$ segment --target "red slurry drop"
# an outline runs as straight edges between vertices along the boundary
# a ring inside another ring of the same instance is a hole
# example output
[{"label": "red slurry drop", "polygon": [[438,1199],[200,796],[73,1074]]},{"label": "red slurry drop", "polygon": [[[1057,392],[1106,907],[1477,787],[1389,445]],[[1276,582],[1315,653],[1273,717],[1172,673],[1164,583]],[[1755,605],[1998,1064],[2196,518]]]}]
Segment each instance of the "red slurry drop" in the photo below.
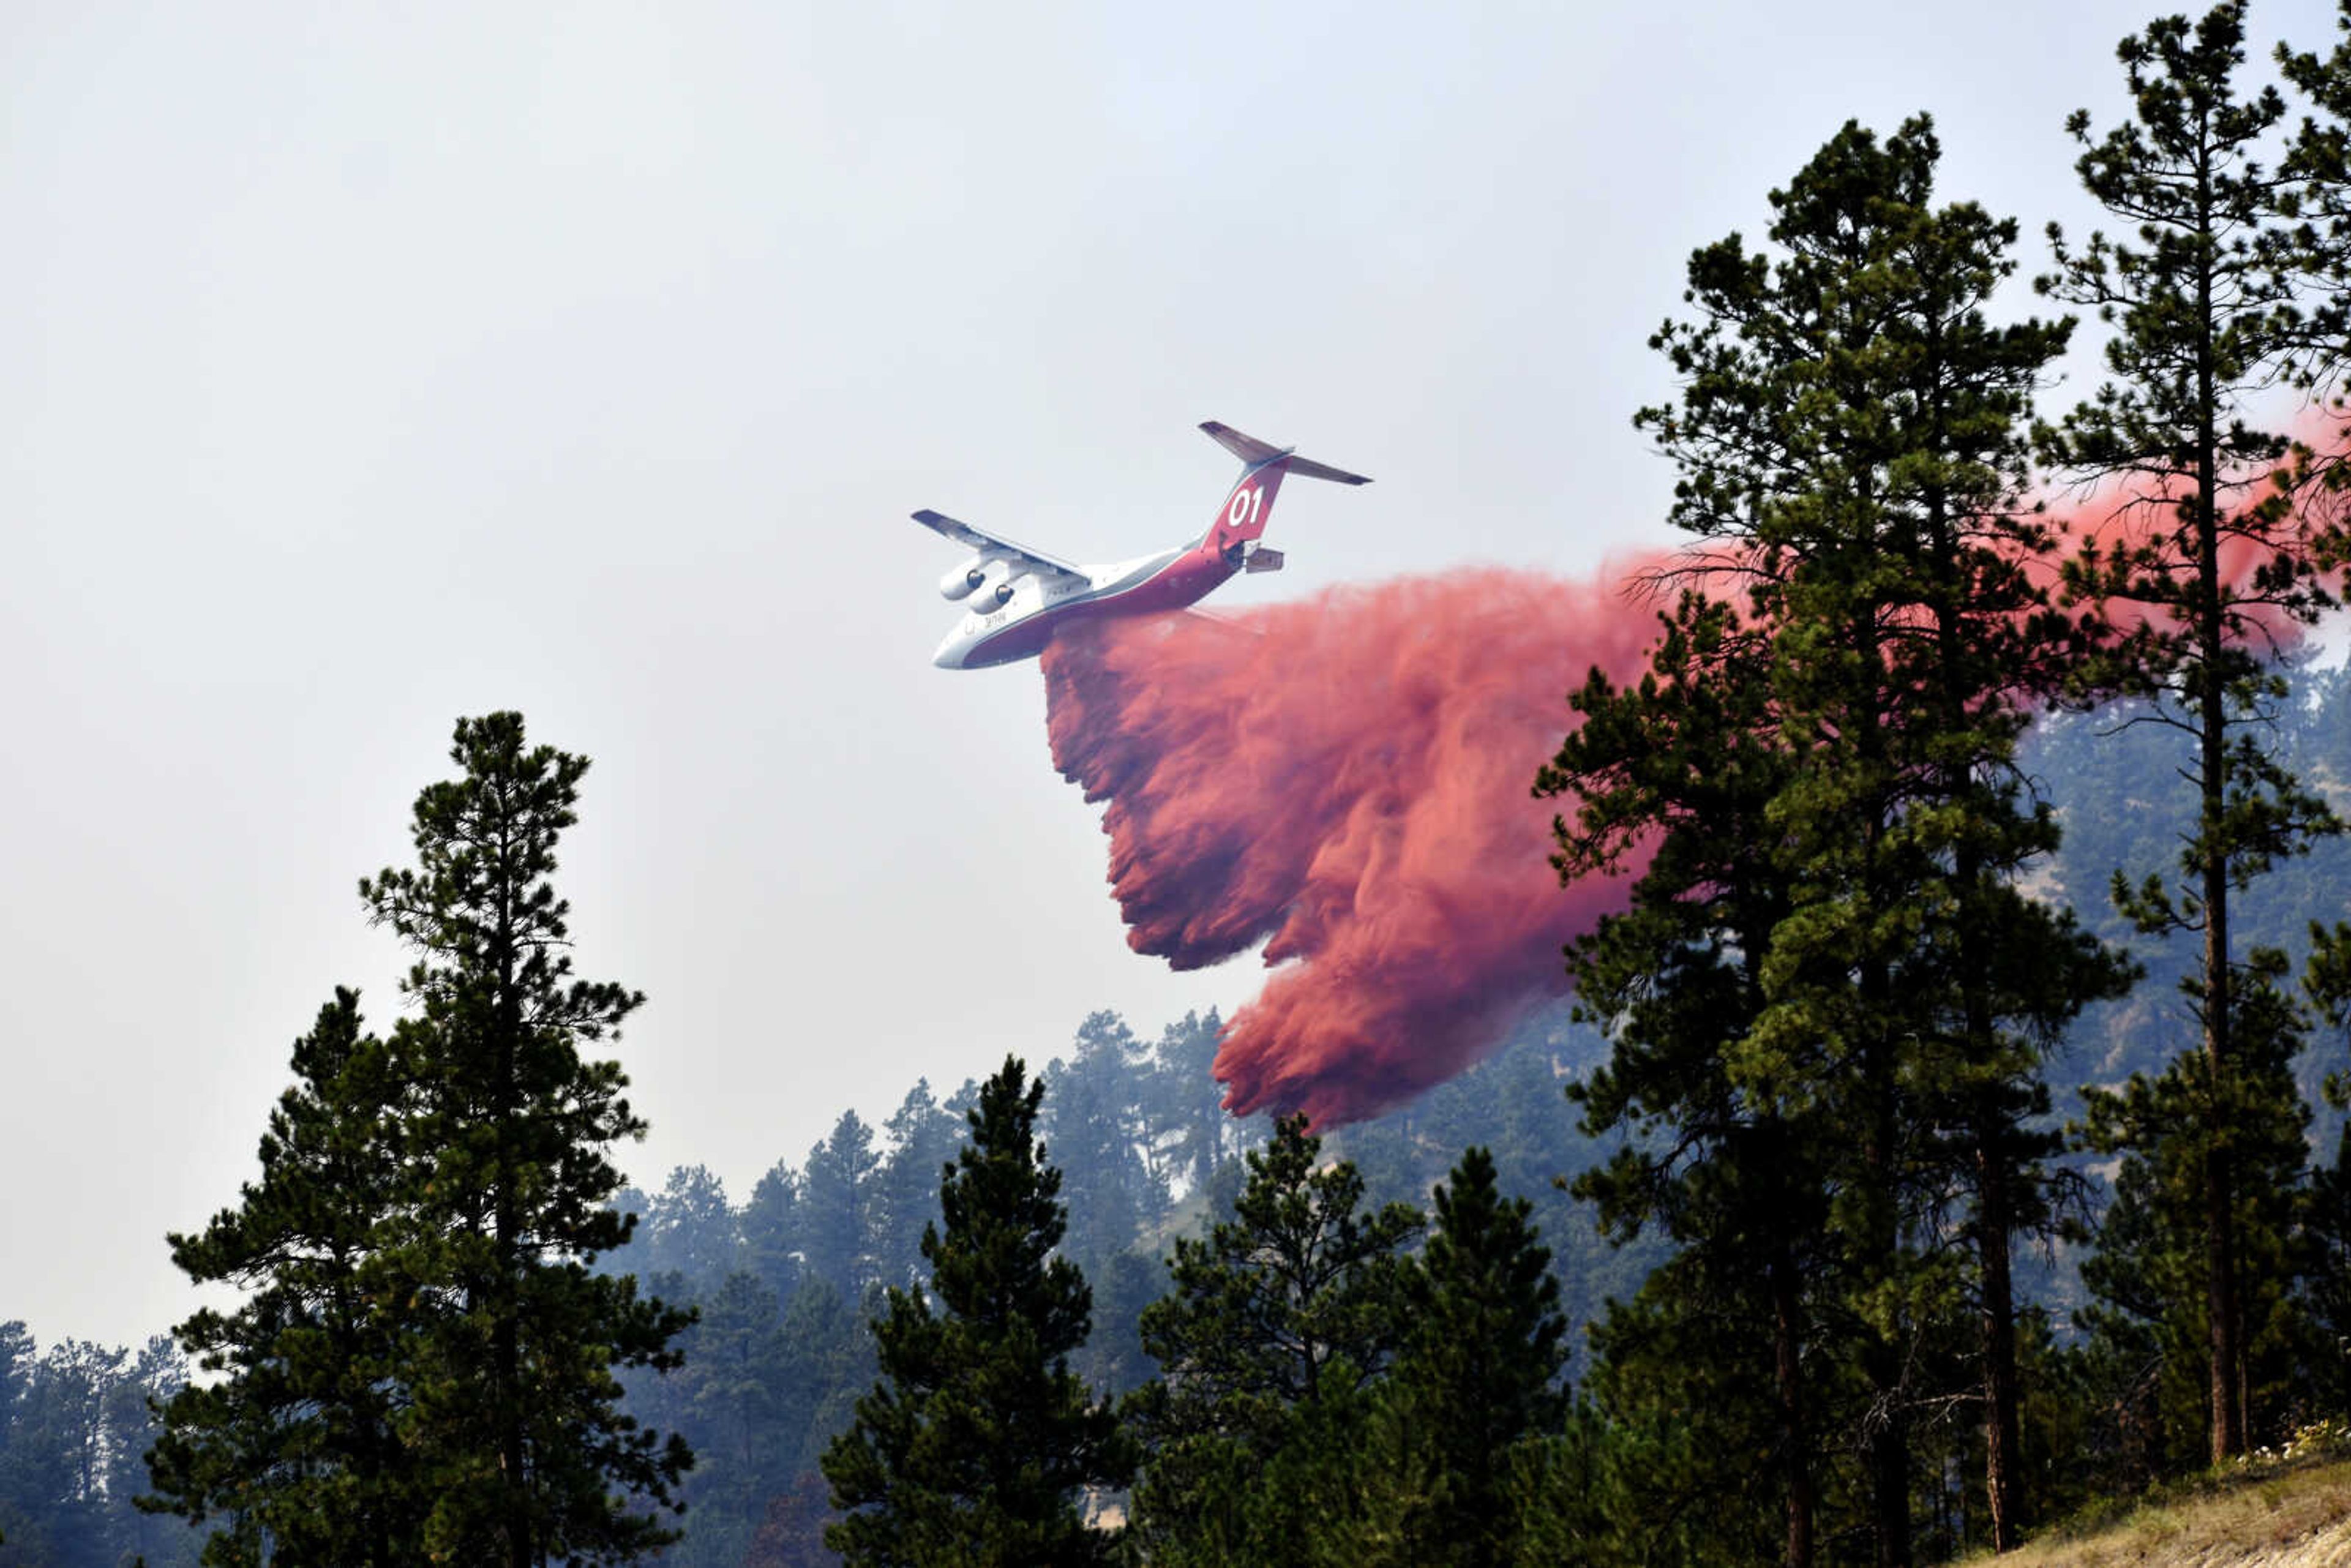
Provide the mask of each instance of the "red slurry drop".
[{"label": "red slurry drop", "polygon": [[1273,976],[1228,1026],[1215,1069],[1234,1112],[1304,1110],[1320,1124],[1367,1118],[1454,1075],[1479,1060],[1531,1002],[1564,988],[1561,946],[1625,900],[1621,881],[1561,886],[1547,860],[1554,803],[1531,798],[1532,779],[1573,719],[1565,696],[1595,664],[1621,681],[1637,676],[1656,626],[1655,603],[1625,592],[1623,570],[1586,581],[1489,570],[1340,590],[1250,613],[1240,624],[1185,614],[1099,623],[1057,639],[1043,657],[1054,764],[1104,810],[1112,883],[1135,949],[1188,969],[1225,959],[1263,940]]},{"label": "red slurry drop", "polygon": [[[1469,571],[1341,590],[1233,618],[1177,614],[1081,625],[1061,632],[1043,655],[1053,761],[1103,812],[1112,883],[1135,949],[1186,969],[1218,962],[1263,941],[1271,977],[1227,1027],[1215,1069],[1233,1112],[1304,1110],[1320,1125],[1372,1117],[1477,1062],[1532,1001],[1565,989],[1561,947],[1627,900],[1623,878],[1561,886],[1548,862],[1550,818],[1574,803],[1532,800],[1531,781],[1574,719],[1565,699],[1595,664],[1622,685],[1638,679],[1657,629],[1656,602],[1627,586],[1672,558],[1660,554],[1574,581],[1518,570]],[[2086,537],[2124,549],[2170,523],[2161,507],[2122,507],[2109,496],[2083,505],[2038,574],[2049,580]],[[2252,606],[2246,618],[2270,646],[2292,645],[2298,631],[2274,612]],[[2262,553],[2235,541],[2223,571],[2241,584]],[[2117,604],[2112,618],[2127,627],[2147,612]]]}]

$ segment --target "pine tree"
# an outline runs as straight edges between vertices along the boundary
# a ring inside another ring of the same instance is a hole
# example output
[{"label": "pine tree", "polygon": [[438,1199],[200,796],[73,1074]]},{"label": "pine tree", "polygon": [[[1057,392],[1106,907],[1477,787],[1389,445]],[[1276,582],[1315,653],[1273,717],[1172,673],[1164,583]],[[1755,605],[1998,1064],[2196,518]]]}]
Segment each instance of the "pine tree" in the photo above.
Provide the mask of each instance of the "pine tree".
[{"label": "pine tree", "polygon": [[735,1269],[741,1244],[735,1216],[721,1182],[703,1165],[673,1168],[661,1194],[650,1201],[643,1247],[643,1270],[648,1274],[675,1273],[684,1277],[695,1298],[714,1291]]},{"label": "pine tree", "polygon": [[788,1162],[780,1159],[758,1180],[738,1219],[746,1263],[781,1301],[789,1301],[802,1281],[800,1179]]},{"label": "pine tree", "polygon": [[2116,873],[2116,902],[2143,932],[2200,934],[2203,961],[2187,997],[2201,1034],[2200,1062],[2178,1073],[2189,1120],[2104,1113],[2107,1132],[2192,1126],[2202,1204],[2210,1454],[2215,1463],[2245,1451],[2246,1269],[2237,1224],[2243,1181],[2237,1144],[2262,1136],[2224,1119],[2272,1096],[2240,1078],[2246,1012],[2275,1012],[2259,955],[2240,955],[2231,938],[2232,900],[2256,875],[2336,825],[2330,812],[2262,747],[2257,737],[2284,688],[2258,655],[2264,624],[2312,616],[2324,601],[2299,526],[2272,482],[2290,444],[2245,422],[2247,401],[2274,377],[2293,340],[2292,282],[2276,259],[2295,198],[2292,180],[2258,161],[2285,107],[2273,88],[2241,95],[2245,4],[2230,0],[2191,25],[2184,16],[2161,18],[2117,47],[2133,107],[2129,120],[2095,138],[2086,110],[2066,121],[2084,151],[2075,166],[2091,195],[2133,225],[2136,246],[2095,234],[2077,249],[2052,225],[2058,270],[2038,281],[2044,293],[2095,308],[2116,329],[2105,351],[2111,380],[2065,419],[2057,449],[2076,472],[2114,481],[2149,525],[2129,541],[2087,547],[2068,577],[2078,598],[2148,609],[2086,674],[2091,685],[2164,698],[2155,712],[2187,737],[2200,805],[2174,882],[2156,875],[2133,887]]},{"label": "pine tree", "polygon": [[1124,1406],[1146,1455],[1134,1499],[1134,1528],[1155,1563],[1180,1564],[1245,1561],[1269,1564],[1309,1562],[1311,1535],[1321,1525],[1295,1478],[1321,1468],[1309,1455],[1344,1452],[1372,1402],[1364,1396],[1392,1364],[1404,1338],[1401,1249],[1419,1232],[1421,1217],[1400,1203],[1362,1214],[1363,1177],[1344,1161],[1318,1170],[1321,1144],[1301,1115],[1280,1120],[1270,1145],[1247,1156],[1248,1181],[1229,1220],[1215,1225],[1207,1239],[1179,1239],[1170,1263],[1171,1292],[1143,1312],[1142,1341],[1163,1372]]},{"label": "pine tree", "polygon": [[801,1433],[792,1423],[791,1385],[795,1374],[777,1299],[756,1275],[737,1271],[706,1291],[695,1323],[681,1339],[684,1365],[669,1378],[683,1416],[678,1427],[695,1451],[695,1467],[684,1488],[692,1529],[685,1551],[689,1562],[734,1563],[741,1559],[771,1497],[788,1488]]},{"label": "pine tree", "polygon": [[2283,956],[2265,948],[2238,967],[2230,1071],[2215,1085],[2198,1054],[2177,1061],[2158,1075],[2135,1074],[2120,1090],[2087,1089],[2084,1140],[2095,1152],[2120,1155],[2116,1197],[2082,1277],[2101,1309],[2084,1315],[2094,1335],[2151,1346],[2160,1355],[2150,1448],[2163,1469],[2194,1469],[2175,1435],[2210,1427],[2208,1176],[2220,1141],[2234,1179],[2229,1225],[2239,1326],[2230,1370],[2231,1394],[2251,1443],[2273,1440],[2291,1429],[2312,1371],[2335,1356],[2299,1357],[2304,1324],[2290,1287],[2304,1248],[2318,1239],[2304,1225],[2305,1205],[2328,1189],[2306,1190],[2308,1113],[2293,1075],[2303,1025],[2283,985]]},{"label": "pine tree", "polygon": [[1218,1013],[1213,1009],[1205,1017],[1195,1012],[1165,1027],[1155,1049],[1150,1077],[1145,1088],[1154,1124],[1165,1128],[1169,1164],[1165,1174],[1196,1192],[1204,1190],[1223,1157],[1234,1124],[1221,1103],[1222,1088],[1214,1078],[1213,1064],[1223,1026]]},{"label": "pine tree", "polygon": [[1431,1455],[1434,1482],[1422,1506],[1406,1510],[1431,1548],[1415,1561],[1459,1568],[1505,1568],[1516,1559],[1520,1531],[1510,1485],[1514,1448],[1562,1430],[1567,1401],[1557,1381],[1565,1357],[1558,1282],[1549,1272],[1550,1253],[1533,1229],[1528,1200],[1500,1198],[1490,1151],[1473,1145],[1433,1196],[1434,1221],[1424,1254],[1404,1278],[1408,1332],[1393,1375],[1388,1401],[1411,1417],[1421,1449]]},{"label": "pine tree", "polygon": [[925,1230],[922,1250],[933,1271],[931,1293],[893,1287],[874,1330],[881,1379],[857,1405],[855,1422],[825,1450],[822,1466],[843,1519],[825,1537],[852,1568],[893,1568],[952,1562],[988,1568],[1071,1568],[1111,1561],[1115,1537],[1088,1526],[1080,1505],[1088,1490],[1123,1486],[1133,1461],[1113,1412],[1095,1402],[1068,1365],[1090,1329],[1090,1293],[1077,1268],[1054,1253],[1066,1227],[1059,1172],[1044,1163],[1035,1127],[1043,1090],[1016,1057],[985,1084],[970,1118],[971,1138],[940,1187],[943,1227]]},{"label": "pine tree", "polygon": [[[1787,1200],[1823,1219],[1811,1291],[1834,1305],[1867,1390],[1855,1422],[1879,1564],[1910,1561],[1911,1424],[1924,1343],[1946,1334],[1959,1263],[1931,1219],[1962,1194],[1970,1210],[1995,1534],[2013,1540],[2014,1312],[2006,1263],[2018,1233],[2035,1220],[2047,1144],[2021,1131],[2043,1102],[2039,1054],[2083,1002],[2122,983],[2118,965],[2071,924],[2015,891],[2019,874],[2056,843],[2053,816],[2032,798],[2012,758],[2030,698],[2061,675],[2053,622],[2026,568],[2048,532],[2022,500],[2029,398],[2071,324],[1986,320],[2016,230],[1970,204],[1932,204],[1939,146],[1923,116],[1886,140],[1849,123],[1772,200],[1771,252],[1752,253],[1737,235],[1692,256],[1688,321],[1669,321],[1654,339],[1683,381],[1676,401],[1636,416],[1680,466],[1674,520],[1714,543],[1701,561],[1746,596],[1745,612],[1684,604],[1644,685],[1620,694],[1596,679],[1577,700],[1587,718],[1539,787],[1583,797],[1577,828],[1563,831],[1563,871],[1605,868],[1662,831],[1633,911],[1577,957],[1579,988],[1619,1030],[1621,1074],[1594,1108],[1661,1113],[1703,1138],[1717,1193],[1766,1199],[1773,1179],[1722,1162],[1760,1159],[1808,1190]],[[1772,1292],[1789,1502],[1785,1560],[1810,1557],[1801,1341],[1823,1315],[1792,1283]],[[1669,1181],[1618,1212],[1659,1208],[1683,1183]]]},{"label": "pine tree", "polygon": [[952,1163],[965,1129],[965,1121],[938,1103],[925,1078],[919,1080],[884,1125],[893,1145],[878,1171],[878,1238],[876,1248],[880,1279],[886,1283],[910,1287],[919,1283],[923,1273],[920,1245],[923,1233],[936,1221],[938,1184],[944,1167]]},{"label": "pine tree", "polygon": [[691,1458],[681,1440],[664,1442],[621,1412],[616,1368],[674,1365],[671,1342],[690,1318],[637,1294],[634,1278],[597,1273],[589,1266],[628,1240],[627,1221],[606,1205],[622,1183],[605,1150],[644,1131],[622,1092],[627,1081],[616,1061],[583,1058],[580,1047],[607,1040],[643,998],[620,986],[572,979],[565,903],[552,887],[558,838],[571,824],[585,758],[527,744],[520,715],[501,712],[457,723],[452,754],[463,776],[426,787],[414,807],[415,868],[389,870],[360,884],[372,918],[422,955],[402,985],[416,1011],[397,1025],[389,1047],[402,1091],[400,1202],[378,1245],[376,1263],[407,1305],[393,1375],[406,1402],[399,1419],[405,1462],[432,1501],[423,1541],[428,1554],[524,1568],[550,1561],[626,1562],[674,1538],[641,1503],[664,1506]]},{"label": "pine tree", "polygon": [[882,1213],[877,1179],[883,1158],[874,1146],[872,1128],[852,1109],[844,1112],[827,1138],[813,1145],[801,1169],[798,1206],[799,1233],[806,1272],[827,1281],[854,1302],[877,1276],[875,1248]]},{"label": "pine tree", "polygon": [[1165,1207],[1165,1193],[1154,1180],[1139,1149],[1138,1071],[1145,1050],[1116,1012],[1098,1011],[1081,1023],[1071,1058],[1049,1065],[1046,1112],[1049,1135],[1061,1167],[1088,1199],[1072,1216],[1068,1249],[1081,1266],[1098,1275],[1103,1267],[1134,1243],[1144,1224],[1156,1218]]},{"label": "pine tree", "polygon": [[403,1143],[398,1119],[410,1093],[382,1040],[363,1031],[357,993],[340,988],[291,1051],[296,1084],[282,1094],[260,1145],[261,1176],[199,1234],[171,1236],[173,1261],[197,1283],[241,1286],[251,1292],[236,1310],[202,1309],[174,1331],[207,1378],[182,1389],[162,1406],[163,1429],[149,1458],[154,1491],[144,1505],[199,1521],[223,1519],[204,1554],[207,1563],[312,1563],[381,1568],[423,1560],[430,1490],[404,1448],[406,1341],[413,1325],[393,1311],[379,1249],[400,1199]]},{"label": "pine tree", "polygon": [[[1645,1132],[1573,1185],[1619,1246],[1658,1228],[1680,1248],[1593,1336],[1604,1381],[1619,1389],[1611,1415],[1637,1422],[1646,1407],[1695,1409],[1735,1447],[1765,1452],[1780,1478],[1782,1560],[1810,1564],[1817,1537],[1816,1431],[1827,1415],[1805,1369],[1818,1360],[1815,1298],[1824,1283],[1828,1142],[1816,1110],[1784,1072],[1755,1072],[1731,1049],[1764,1010],[1763,960],[1792,900],[1768,811],[1796,768],[1770,719],[1770,686],[1749,674],[1769,660],[1769,642],[1729,606],[1689,591],[1665,616],[1650,672],[1632,689],[1618,689],[1597,670],[1573,700],[1583,721],[1537,779],[1538,793],[1578,795],[1577,821],[1555,820],[1562,877],[1612,873],[1648,852],[1626,914],[1604,921],[1568,955],[1582,1015],[1610,1027],[1610,1061],[1570,1090],[1593,1136],[1627,1126]],[[1706,1322],[1701,1356],[1676,1323],[1688,1316]],[[1768,1368],[1735,1367],[1769,1345]],[[1710,1384],[1708,1398],[1687,1398],[1692,1379]],[[1756,1397],[1722,1398],[1724,1380]]]}]

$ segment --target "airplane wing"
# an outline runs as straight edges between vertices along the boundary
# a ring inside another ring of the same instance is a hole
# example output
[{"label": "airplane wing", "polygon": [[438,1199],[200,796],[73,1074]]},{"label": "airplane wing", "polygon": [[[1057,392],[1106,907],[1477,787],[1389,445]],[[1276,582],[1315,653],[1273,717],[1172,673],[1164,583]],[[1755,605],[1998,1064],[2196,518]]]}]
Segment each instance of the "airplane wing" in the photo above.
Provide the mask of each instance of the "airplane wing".
[{"label": "airplane wing", "polygon": [[1029,571],[1042,575],[1065,577],[1081,584],[1092,581],[1076,565],[962,522],[934,510],[923,509],[911,514],[914,519],[940,535],[975,550],[1014,558],[1025,563]]}]

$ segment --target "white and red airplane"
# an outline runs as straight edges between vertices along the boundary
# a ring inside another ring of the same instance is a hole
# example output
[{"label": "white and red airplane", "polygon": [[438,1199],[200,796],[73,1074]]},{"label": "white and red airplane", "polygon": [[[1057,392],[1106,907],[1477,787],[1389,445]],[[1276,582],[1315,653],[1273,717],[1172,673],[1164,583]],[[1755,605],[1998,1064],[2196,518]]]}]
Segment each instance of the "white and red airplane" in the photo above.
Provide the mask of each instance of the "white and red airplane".
[{"label": "white and red airplane", "polygon": [[934,664],[958,669],[996,665],[1039,655],[1060,626],[1081,618],[1132,615],[1189,607],[1238,572],[1271,571],[1282,566],[1282,553],[1263,547],[1260,537],[1285,472],[1360,486],[1369,479],[1294,455],[1211,420],[1199,427],[1246,465],[1207,533],[1190,545],[1107,566],[1072,564],[927,509],[912,514],[915,521],[977,552],[943,577],[938,589],[945,599],[967,602],[967,613],[935,653]]}]

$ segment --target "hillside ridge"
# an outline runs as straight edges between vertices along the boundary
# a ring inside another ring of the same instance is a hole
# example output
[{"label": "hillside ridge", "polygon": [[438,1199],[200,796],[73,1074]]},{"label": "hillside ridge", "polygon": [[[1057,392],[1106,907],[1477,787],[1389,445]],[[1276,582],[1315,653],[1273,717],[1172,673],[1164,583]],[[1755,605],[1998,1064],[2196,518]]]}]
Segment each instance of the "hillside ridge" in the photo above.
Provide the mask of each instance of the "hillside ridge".
[{"label": "hillside ridge", "polygon": [[2325,1458],[2276,1460],[2235,1476],[2204,1479],[2189,1496],[2147,1502],[2123,1518],[2095,1527],[2064,1527],[2005,1557],[1977,1556],[1969,1561],[2008,1568],[2351,1568],[2351,1461],[2337,1454]]}]

